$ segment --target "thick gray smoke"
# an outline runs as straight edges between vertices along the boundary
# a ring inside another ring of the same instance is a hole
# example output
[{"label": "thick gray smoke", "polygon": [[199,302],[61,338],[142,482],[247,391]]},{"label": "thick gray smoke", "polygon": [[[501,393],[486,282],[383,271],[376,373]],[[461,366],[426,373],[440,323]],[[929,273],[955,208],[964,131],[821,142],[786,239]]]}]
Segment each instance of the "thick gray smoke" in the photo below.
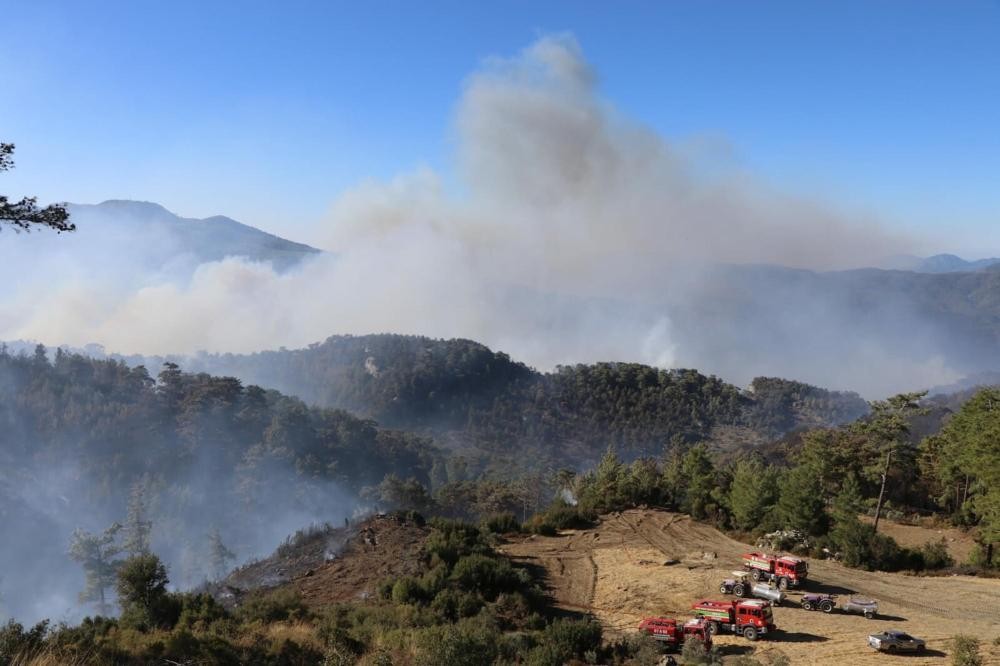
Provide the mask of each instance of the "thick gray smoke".
[{"label": "thick gray smoke", "polygon": [[[302,346],[335,333],[397,332],[478,339],[540,368],[593,360],[637,360],[664,366],[697,367],[743,384],[756,374],[778,375],[877,395],[952,380],[957,373],[925,349],[898,351],[890,341],[894,334],[922,324],[903,308],[870,331],[856,329],[845,304],[814,290],[785,288],[786,301],[769,300],[771,285],[733,275],[727,265],[768,264],[824,270],[872,265],[884,257],[911,250],[910,244],[869,220],[821,203],[783,194],[735,168],[705,161],[619,114],[599,93],[596,77],[572,37],[543,38],[514,58],[489,61],[466,81],[456,112],[456,184],[425,168],[384,183],[367,182],[339,197],[314,240],[328,251],[287,272],[235,257],[200,264],[180,280],[161,272],[109,276],[78,268],[47,266],[52,275],[30,272],[0,316],[0,338],[20,338],[75,345],[98,342],[119,353],[245,352],[281,346]],[[100,265],[121,260],[94,249]]]}]

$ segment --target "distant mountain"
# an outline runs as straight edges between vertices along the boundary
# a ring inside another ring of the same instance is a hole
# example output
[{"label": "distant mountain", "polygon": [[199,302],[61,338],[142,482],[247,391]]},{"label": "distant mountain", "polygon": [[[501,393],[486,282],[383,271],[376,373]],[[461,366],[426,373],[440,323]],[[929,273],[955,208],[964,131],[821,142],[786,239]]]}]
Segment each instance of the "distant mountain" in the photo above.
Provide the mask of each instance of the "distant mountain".
[{"label": "distant mountain", "polygon": [[269,262],[278,270],[285,270],[320,250],[267,233],[224,216],[215,216],[202,219],[182,218],[156,203],[122,200],[110,200],[94,205],[72,204],[69,208],[73,221],[77,224],[79,235],[130,237],[137,235],[146,240],[147,249],[154,250],[166,260],[179,255],[189,257],[196,263],[219,260],[229,256],[245,257],[255,261]]},{"label": "distant mountain", "polygon": [[909,255],[902,255],[890,258],[881,268],[900,270],[905,270],[923,273],[936,273],[967,272],[979,270],[1000,264],[1000,258],[987,258],[976,260],[967,260],[952,254],[939,254],[928,257],[920,257]]},{"label": "distant mountain", "polygon": [[69,204],[68,208],[77,230],[71,233],[5,233],[0,248],[0,283],[20,288],[7,294],[0,311],[0,326],[23,325],[31,316],[14,306],[22,298],[21,306],[50,299],[61,293],[90,291],[94,294],[87,303],[90,308],[117,302],[142,288],[184,287],[203,263],[241,256],[255,262],[265,262],[281,273],[320,251],[306,245],[290,241],[221,216],[199,219],[182,218],[154,203],[131,201],[107,201],[94,205]]}]

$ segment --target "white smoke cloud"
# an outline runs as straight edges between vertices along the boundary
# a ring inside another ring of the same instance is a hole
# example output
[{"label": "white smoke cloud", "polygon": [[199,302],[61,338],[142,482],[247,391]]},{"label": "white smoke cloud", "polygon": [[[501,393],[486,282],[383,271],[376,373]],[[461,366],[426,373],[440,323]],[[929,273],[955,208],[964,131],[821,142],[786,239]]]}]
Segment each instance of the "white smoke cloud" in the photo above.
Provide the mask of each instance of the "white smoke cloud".
[{"label": "white smoke cloud", "polygon": [[[537,366],[593,360],[638,360],[663,366],[690,365],[745,382],[750,364],[715,363],[711,351],[690,349],[676,330],[696,328],[691,321],[678,321],[678,310],[689,316],[707,265],[767,263],[822,269],[869,265],[908,246],[870,220],[844,214],[833,206],[783,194],[733,167],[705,173],[687,145],[682,150],[642,125],[624,118],[599,94],[596,77],[572,36],[544,37],[513,58],[490,60],[467,80],[456,111],[458,193],[450,193],[441,175],[423,168],[385,183],[369,182],[339,196],[315,237],[329,252],[285,273],[237,258],[199,265],[189,279],[133,280],[136,288],[124,291],[78,274],[72,285],[51,281],[43,291],[34,284],[20,294],[15,316],[0,317],[0,336],[82,345],[93,341],[122,353],[181,353],[199,350],[239,352],[311,343],[334,333],[399,332],[478,339]],[[772,370],[823,383],[830,363],[799,376],[793,367],[779,364]]]}]

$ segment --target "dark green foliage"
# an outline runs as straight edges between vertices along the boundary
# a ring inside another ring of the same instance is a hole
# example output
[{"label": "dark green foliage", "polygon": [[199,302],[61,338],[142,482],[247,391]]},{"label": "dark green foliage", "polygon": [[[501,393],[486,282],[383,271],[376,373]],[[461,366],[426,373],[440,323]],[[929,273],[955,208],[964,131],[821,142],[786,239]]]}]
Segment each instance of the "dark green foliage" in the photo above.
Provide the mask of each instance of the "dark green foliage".
[{"label": "dark green foliage", "polygon": [[[58,232],[74,231],[77,227],[68,221],[70,216],[63,205],[52,205],[42,208],[37,205],[37,199],[33,197],[26,197],[16,202],[10,202],[7,196],[0,195],[0,229],[5,225],[11,225],[16,230],[30,230],[34,227],[47,227]],[[6,171],[14,167],[13,154],[15,147],[13,143],[0,143],[0,172]]]},{"label": "dark green foliage", "polygon": [[953,567],[955,563],[954,559],[949,553],[945,542],[943,538],[941,541],[929,542],[923,546],[920,550],[923,568],[929,570],[943,569]]},{"label": "dark green foliage", "polygon": [[39,652],[42,648],[49,631],[48,621],[43,621],[28,629],[21,624],[12,619],[0,627],[0,666],[8,666],[19,655],[29,655]]},{"label": "dark green foliage", "polygon": [[496,534],[506,534],[520,532],[522,527],[513,513],[507,512],[506,513],[496,514],[488,516],[482,521],[482,527],[487,531]]},{"label": "dark green foliage", "polygon": [[451,576],[461,589],[478,593],[488,601],[494,601],[500,593],[513,591],[529,582],[520,573],[512,568],[508,560],[478,554],[463,557],[457,561],[453,568]]},{"label": "dark green foliage", "polygon": [[545,511],[530,518],[525,527],[530,531],[539,534],[551,536],[563,529],[583,529],[591,526],[596,518],[596,514],[584,510],[579,507],[568,504],[563,499],[558,499]]},{"label": "dark green foliage", "polygon": [[780,493],[776,509],[784,527],[801,530],[810,535],[818,535],[826,532],[828,523],[823,500],[819,490],[819,481],[810,468],[804,465],[799,465],[782,473],[779,483]]},{"label": "dark green foliage", "polygon": [[69,557],[83,566],[85,577],[85,587],[79,596],[80,602],[96,602],[100,613],[105,614],[109,613],[109,605],[106,598],[106,590],[116,583],[118,568],[122,562],[116,558],[122,550],[115,540],[122,525],[115,523],[101,534],[92,534],[79,529],[72,534],[69,552]]},{"label": "dark green foliage", "polygon": [[837,522],[830,534],[830,539],[845,565],[870,570],[896,570],[908,564],[901,549],[891,537],[876,532],[872,526],[862,522],[855,517],[845,517]]},{"label": "dark green foliage", "polygon": [[753,380],[749,389],[754,401],[748,410],[747,423],[753,428],[773,436],[804,428],[821,428],[826,426],[847,424],[867,414],[869,410],[868,404],[856,393],[829,391],[798,382],[778,378],[758,377]]},{"label": "dark green foliage", "polygon": [[160,628],[170,628],[176,623],[180,610],[177,599],[167,594],[166,587],[169,582],[166,569],[162,562],[153,553],[131,557],[123,561],[118,570],[116,588],[119,604],[122,610],[121,621],[123,625],[141,629]]},{"label": "dark green foliage", "polygon": [[778,498],[778,484],[779,472],[767,466],[759,457],[751,456],[740,460],[734,465],[732,481],[729,494],[729,506],[732,524],[736,529],[746,531],[766,530],[765,517],[768,517]]},{"label": "dark green foliage", "polygon": [[539,645],[529,654],[527,663],[533,666],[560,666],[573,659],[580,659],[588,652],[595,652],[601,647],[602,631],[600,624],[595,620],[589,618],[581,620],[556,619],[544,630],[538,640]]},{"label": "dark green foliage", "polygon": [[461,521],[439,518],[434,518],[430,523],[434,530],[425,544],[425,550],[432,562],[436,560],[442,561],[450,567],[454,565],[461,556],[472,554],[485,554],[490,552],[491,548],[483,539],[482,534],[478,527]]},{"label": "dark green foliage", "polygon": [[396,580],[392,588],[391,594],[391,598],[394,603],[401,604],[407,604],[419,602],[424,598],[424,591],[419,582],[412,578],[408,577],[404,577]]},{"label": "dark green foliage", "polygon": [[271,592],[260,592],[249,595],[240,604],[236,612],[236,617],[243,622],[261,622],[266,624],[280,621],[299,620],[309,616],[309,612],[296,591],[289,589],[282,589]]},{"label": "dark green foliage", "polygon": [[492,663],[498,655],[497,630],[482,623],[466,620],[453,625],[445,625],[431,628],[421,633],[417,641],[417,657],[415,663],[421,666],[438,666],[444,664],[459,666],[476,666]]},{"label": "dark green foliage", "polygon": [[[760,377],[749,393],[692,370],[663,370],[631,363],[603,363],[562,367],[544,375],[470,340],[441,340],[399,335],[337,336],[303,350],[266,352],[249,355],[202,355],[198,360],[199,368],[217,374],[229,374],[302,397],[306,402],[358,412],[388,426],[446,434],[456,448],[469,453],[473,474],[500,457],[524,471],[534,465],[565,466],[567,456],[584,463],[595,463],[610,443],[627,461],[641,456],[659,456],[666,445],[705,440],[716,425],[748,426],[765,438],[799,428],[842,424],[865,413],[867,407],[857,395],[827,391],[796,382]],[[442,472],[432,485],[467,479],[463,475]],[[513,451],[530,453],[530,457],[510,460]]]},{"label": "dark green foliage", "polygon": [[992,565],[990,554],[1000,542],[1000,467],[997,463],[1000,458],[1000,389],[988,388],[978,392],[950,419],[938,435],[927,438],[921,445],[921,467],[931,481],[932,492],[944,508],[952,512],[959,521],[978,526],[984,553],[984,565]]},{"label": "dark green foliage", "polygon": [[[697,519],[704,519],[718,516],[719,503],[718,484],[714,464],[705,445],[699,444],[690,448],[679,460],[679,475],[674,469],[668,469],[668,482],[671,493],[679,509]],[[676,458],[671,464],[676,464]]]},{"label": "dark green foliage", "polygon": [[200,632],[207,630],[213,625],[229,618],[229,613],[211,595],[204,593],[184,593],[173,595],[175,600],[180,603],[180,611],[176,627]]}]

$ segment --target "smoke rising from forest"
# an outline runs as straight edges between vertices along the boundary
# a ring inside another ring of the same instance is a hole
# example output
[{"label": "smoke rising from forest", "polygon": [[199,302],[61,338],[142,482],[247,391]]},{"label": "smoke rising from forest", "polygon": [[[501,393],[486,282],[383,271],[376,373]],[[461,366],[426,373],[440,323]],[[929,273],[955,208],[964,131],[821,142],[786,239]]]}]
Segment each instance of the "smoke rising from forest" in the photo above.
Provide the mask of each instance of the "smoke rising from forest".
[{"label": "smoke rising from forest", "polygon": [[[455,183],[425,167],[386,182],[366,182],[338,197],[315,239],[326,252],[286,271],[234,257],[193,265],[188,256],[154,272],[111,267],[93,271],[54,266],[44,282],[18,275],[19,289],[0,316],[0,337],[82,345],[96,341],[119,353],[189,353],[199,350],[240,352],[302,346],[336,333],[396,332],[477,339],[537,367],[598,360],[631,360],[666,366],[696,367],[742,385],[758,374],[785,376],[831,387],[860,390],[870,397],[953,380],[960,374],[939,352],[946,339],[904,303],[887,303],[883,314],[859,325],[851,311],[851,297],[816,280],[750,271],[749,277],[734,267],[763,264],[823,270],[868,266],[911,248],[912,240],[894,235],[875,221],[828,204],[785,194],[732,165],[682,143],[673,143],[617,111],[600,93],[596,75],[571,36],[542,37],[514,58],[489,60],[465,81],[455,116]],[[899,348],[894,338],[913,330],[918,339]],[[94,247],[102,267],[120,260]]]}]

